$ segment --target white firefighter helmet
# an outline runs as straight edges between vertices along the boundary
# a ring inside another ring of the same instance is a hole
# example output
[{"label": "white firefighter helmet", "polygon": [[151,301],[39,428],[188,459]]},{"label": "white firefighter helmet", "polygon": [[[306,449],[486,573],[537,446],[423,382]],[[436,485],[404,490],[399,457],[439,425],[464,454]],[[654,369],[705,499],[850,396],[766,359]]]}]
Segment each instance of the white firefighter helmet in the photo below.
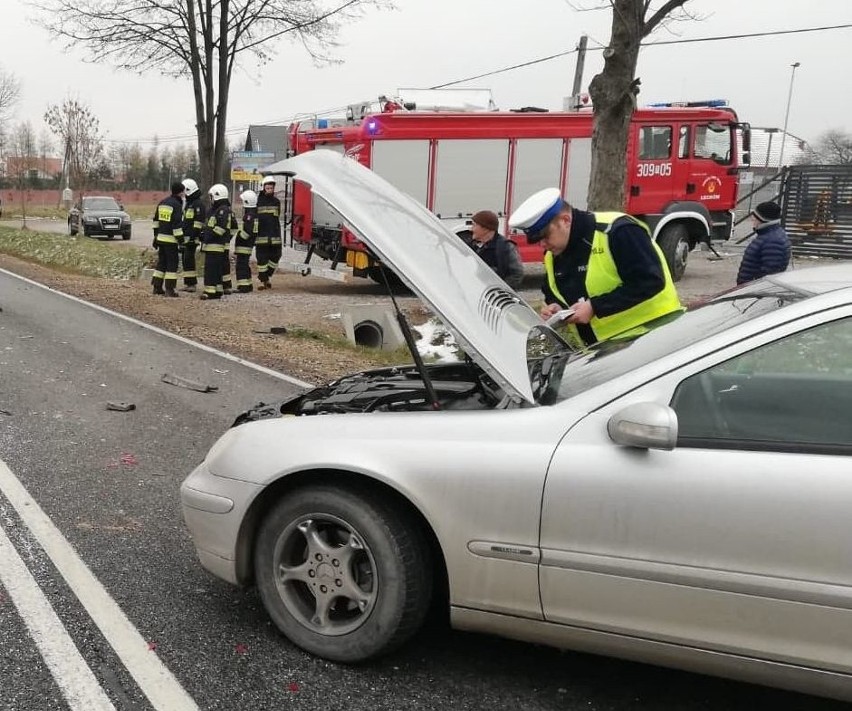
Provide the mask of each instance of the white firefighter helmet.
[{"label": "white firefighter helmet", "polygon": [[214,203],[215,202],[221,200],[226,200],[229,196],[228,189],[225,185],[221,184],[215,184],[208,190],[208,194]]},{"label": "white firefighter helmet", "polygon": [[255,191],[251,190],[246,190],[240,194],[240,199],[244,208],[252,208],[257,206],[258,197]]},{"label": "white firefighter helmet", "polygon": [[261,186],[264,187],[269,184],[273,185],[273,187],[276,183],[276,179],[274,176],[270,175],[264,177],[261,183]]},{"label": "white firefighter helmet", "polygon": [[185,178],[182,182],[187,194],[190,195],[198,191],[198,186],[195,180],[189,178]]}]

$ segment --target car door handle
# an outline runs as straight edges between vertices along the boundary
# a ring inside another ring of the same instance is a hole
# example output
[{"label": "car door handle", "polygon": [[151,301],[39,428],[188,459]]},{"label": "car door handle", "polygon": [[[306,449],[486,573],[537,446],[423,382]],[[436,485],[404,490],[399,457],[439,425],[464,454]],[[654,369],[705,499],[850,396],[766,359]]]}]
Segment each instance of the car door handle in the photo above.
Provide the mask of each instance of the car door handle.
[{"label": "car door handle", "polygon": [[686,186],[686,192],[687,194],[694,193],[696,189],[696,184],[694,183],[687,183]]},{"label": "car door handle", "polygon": [[640,186],[636,185],[634,185],[630,187],[630,195],[633,196],[638,196],[640,193]]}]

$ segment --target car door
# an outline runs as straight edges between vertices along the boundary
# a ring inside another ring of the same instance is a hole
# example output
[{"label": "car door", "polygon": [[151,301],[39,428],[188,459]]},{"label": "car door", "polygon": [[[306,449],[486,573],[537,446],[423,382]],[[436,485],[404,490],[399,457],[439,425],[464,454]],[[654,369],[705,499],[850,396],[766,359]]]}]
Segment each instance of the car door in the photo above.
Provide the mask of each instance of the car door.
[{"label": "car door", "polygon": [[[852,669],[852,360],[852,309],[846,307],[837,314],[812,316],[762,334],[700,359],[606,404],[569,432],[554,454],[546,482],[541,531],[541,591],[545,619],[564,625],[850,673]],[[617,446],[607,437],[607,423],[613,414],[636,402],[670,403],[678,417],[679,441],[672,451]]]}]

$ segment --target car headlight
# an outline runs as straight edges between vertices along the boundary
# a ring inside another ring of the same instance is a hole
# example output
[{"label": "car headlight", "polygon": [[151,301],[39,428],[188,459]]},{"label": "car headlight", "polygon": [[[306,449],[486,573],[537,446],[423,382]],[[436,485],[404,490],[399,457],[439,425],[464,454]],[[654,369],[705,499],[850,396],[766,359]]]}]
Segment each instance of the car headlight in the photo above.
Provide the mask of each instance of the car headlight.
[{"label": "car headlight", "polygon": [[124,224],[128,224],[132,221],[131,220],[129,215],[123,215],[121,219],[122,223]]},{"label": "car headlight", "polygon": [[86,223],[96,223],[98,219],[92,216],[84,216],[82,220]]}]

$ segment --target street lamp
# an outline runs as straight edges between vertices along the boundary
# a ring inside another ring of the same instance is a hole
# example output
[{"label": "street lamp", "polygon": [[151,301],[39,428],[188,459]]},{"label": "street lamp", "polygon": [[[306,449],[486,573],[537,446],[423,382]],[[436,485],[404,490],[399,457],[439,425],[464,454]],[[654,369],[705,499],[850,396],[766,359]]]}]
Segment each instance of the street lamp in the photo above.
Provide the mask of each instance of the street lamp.
[{"label": "street lamp", "polygon": [[789,66],[791,66],[791,75],[783,129],[779,161],[779,168],[783,168],[784,152],[787,135],[787,129],[794,81],[796,69],[800,66],[800,62],[795,62]]}]

